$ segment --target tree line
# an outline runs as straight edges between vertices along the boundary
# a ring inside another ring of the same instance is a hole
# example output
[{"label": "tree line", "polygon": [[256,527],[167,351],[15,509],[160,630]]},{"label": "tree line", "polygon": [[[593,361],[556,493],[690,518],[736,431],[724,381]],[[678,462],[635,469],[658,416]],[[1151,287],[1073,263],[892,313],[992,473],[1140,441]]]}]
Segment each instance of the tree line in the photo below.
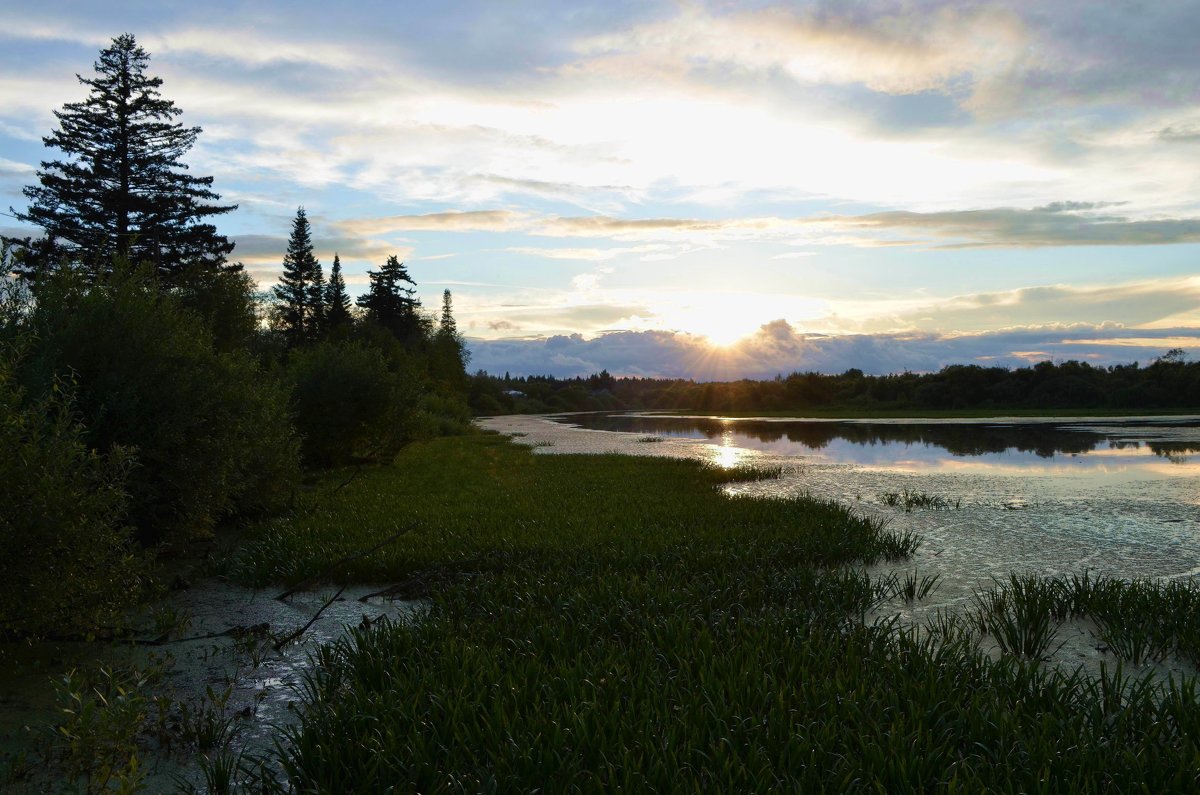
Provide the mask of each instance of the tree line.
[{"label": "tree line", "polygon": [[877,411],[908,410],[1115,409],[1200,409],[1200,362],[1188,362],[1183,349],[1171,349],[1144,368],[1137,363],[1101,367],[1078,361],[1042,362],[1023,368],[983,367],[976,365],[950,365],[935,373],[910,373],[870,376],[855,368],[833,376],[803,371],[762,381],[700,382],[682,379],[614,378],[606,371],[587,377],[560,379],[548,376],[509,377],[477,372],[470,381],[471,406],[480,414],[527,412],[639,409],[688,410],[711,412],[800,412],[813,409]]},{"label": "tree line", "polygon": [[232,255],[234,244],[216,231],[212,218],[236,210],[212,190],[213,178],[191,176],[182,160],[201,131],[176,121],[181,111],[159,92],[163,81],[148,74],[149,55],[126,33],[101,52],[92,77],[78,77],[88,96],[55,112],[58,126],[43,142],[62,156],[41,162],[36,184],[24,189],[29,206],[12,214],[44,231],[41,236],[0,241],[0,471],[9,497],[0,513],[0,637],[93,632],[147,592],[154,558],[211,536],[221,524],[290,509],[305,471],[357,462],[386,462],[408,441],[468,428],[466,350],[454,324],[450,293],[445,292],[440,319],[423,310],[412,279],[395,256],[370,273],[370,290],[352,306],[336,254],[327,279],[314,252],[311,227],[302,208],[295,214],[279,284],[265,296]]}]

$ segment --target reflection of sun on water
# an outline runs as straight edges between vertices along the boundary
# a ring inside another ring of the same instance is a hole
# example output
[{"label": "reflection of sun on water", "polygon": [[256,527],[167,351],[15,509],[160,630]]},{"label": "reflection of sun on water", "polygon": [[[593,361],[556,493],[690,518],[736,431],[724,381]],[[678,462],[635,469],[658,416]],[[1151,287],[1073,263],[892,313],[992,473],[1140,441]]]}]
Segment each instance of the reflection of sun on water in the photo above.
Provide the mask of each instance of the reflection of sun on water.
[{"label": "reflection of sun on water", "polygon": [[722,436],[720,445],[710,445],[709,450],[712,457],[712,463],[722,468],[728,469],[740,465],[747,456],[748,451],[736,446],[734,442],[734,434],[730,431],[725,431]]}]

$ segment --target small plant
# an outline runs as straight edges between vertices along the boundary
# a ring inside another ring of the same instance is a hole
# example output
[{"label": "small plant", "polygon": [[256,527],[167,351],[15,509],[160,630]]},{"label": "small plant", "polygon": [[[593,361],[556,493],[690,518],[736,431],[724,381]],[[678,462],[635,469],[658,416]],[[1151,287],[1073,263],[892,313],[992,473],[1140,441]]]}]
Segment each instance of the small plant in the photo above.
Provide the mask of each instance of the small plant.
[{"label": "small plant", "polygon": [[980,629],[993,637],[1003,652],[1036,661],[1044,659],[1063,644],[1052,646],[1062,619],[1056,617],[1058,598],[1057,589],[1054,584],[1033,576],[1020,576],[1013,573],[1006,584],[999,584],[989,592],[976,596],[976,614]]},{"label": "small plant", "polygon": [[89,675],[74,668],[55,684],[62,722],[56,727],[63,770],[69,780],[82,783],[86,791],[108,791],[135,792],[141,787],[145,775],[139,755],[138,736],[151,704],[146,694],[148,687],[162,675],[161,667],[153,666],[145,670],[101,667]]},{"label": "small plant", "polygon": [[915,569],[912,573],[906,573],[904,580],[900,583],[899,594],[906,601],[910,603],[917,600],[922,600],[938,587],[940,575],[926,575],[918,579],[918,574]]},{"label": "small plant", "polygon": [[657,443],[665,441],[663,437],[655,436],[642,436],[637,439],[638,442],[643,443]]},{"label": "small plant", "polygon": [[889,491],[881,494],[880,499],[883,504],[890,507],[902,507],[907,514],[916,509],[933,510],[948,510],[961,508],[961,498],[957,498],[952,502],[943,497],[918,491],[911,491],[905,489],[899,492]]},{"label": "small plant", "polygon": [[235,754],[227,748],[222,748],[211,754],[201,754],[199,761],[208,795],[227,795],[234,792],[236,781],[236,775],[241,768],[242,758],[242,753]]},{"label": "small plant", "polygon": [[211,686],[206,688],[205,696],[196,704],[181,703],[180,735],[184,741],[193,745],[202,752],[225,747],[235,738],[238,729],[233,718],[227,714],[227,703],[234,689],[231,682],[220,692],[214,690]]},{"label": "small plant", "polygon": [[157,608],[153,614],[153,636],[159,640],[166,640],[173,635],[180,636],[184,634],[191,625],[193,620],[193,614],[187,608],[168,605]]}]

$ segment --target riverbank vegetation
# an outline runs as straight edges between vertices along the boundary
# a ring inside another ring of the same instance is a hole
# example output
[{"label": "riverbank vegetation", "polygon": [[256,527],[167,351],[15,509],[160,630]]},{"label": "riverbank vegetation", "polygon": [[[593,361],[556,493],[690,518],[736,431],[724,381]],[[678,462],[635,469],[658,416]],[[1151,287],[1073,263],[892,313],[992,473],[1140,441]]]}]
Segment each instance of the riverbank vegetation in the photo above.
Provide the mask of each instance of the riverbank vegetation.
[{"label": "riverbank vegetation", "polygon": [[[853,563],[905,557],[916,542],[827,502],[728,497],[715,488],[730,475],[687,461],[632,457],[537,455],[493,436],[435,440],[405,448],[393,468],[374,468],[303,516],[263,523],[230,562],[230,573],[252,582],[303,580],[330,560],[402,533],[377,553],[334,569],[329,580],[398,582],[403,593],[427,596],[430,611],[418,621],[361,627],[321,652],[305,686],[303,717],[279,745],[280,783],[299,791],[397,788],[428,792],[499,789],[699,791],[841,790],[850,791],[1099,791],[1137,782],[1156,792],[1194,788],[1200,752],[1194,682],[1163,681],[1129,673],[1116,625],[1143,625],[1153,612],[1178,618],[1153,622],[1151,648],[1191,656],[1198,589],[1083,578],[997,584],[967,616],[906,629],[886,618],[892,600],[914,600],[894,578],[868,579]],[[1045,663],[1037,625],[1055,625],[1074,616],[1092,617],[1116,649],[1099,678]],[[997,658],[986,650],[1006,640]]]},{"label": "riverbank vegetation", "polygon": [[6,410],[2,433],[9,496],[0,524],[0,638],[112,635],[114,616],[153,589],[152,562],[211,538],[217,527],[283,511],[292,504],[304,472],[352,462],[386,461],[408,441],[468,429],[464,343],[454,327],[450,292],[446,291],[440,319],[425,310],[412,290],[413,281],[395,256],[370,273],[371,290],[351,308],[337,257],[326,280],[303,208],[295,214],[279,287],[264,296],[239,264],[227,261],[234,247],[205,219],[235,210],[218,204],[212,177],[194,177],[180,160],[201,131],[173,121],[180,111],[159,93],[162,81],[147,74],[148,54],[127,34],[102,51],[94,78],[79,78],[89,97],[56,113],[61,127],[45,140],[66,158],[44,162],[20,219],[43,227],[45,236],[0,244],[0,398]]},{"label": "riverbank vegetation", "polygon": [[476,373],[471,382],[472,407],[480,414],[539,413],[550,411],[657,410],[728,414],[833,417],[994,416],[1001,413],[1023,416],[1070,413],[1125,414],[1153,411],[1200,410],[1200,362],[1188,362],[1183,350],[1172,349],[1145,367],[1135,363],[1100,368],[1080,361],[1041,362],[1029,367],[1014,369],[953,364],[935,373],[906,373],[872,376],[854,368],[836,376],[802,371],[764,381],[698,382],[682,379],[618,378],[604,372],[584,378],[560,379],[547,376],[512,377]]}]

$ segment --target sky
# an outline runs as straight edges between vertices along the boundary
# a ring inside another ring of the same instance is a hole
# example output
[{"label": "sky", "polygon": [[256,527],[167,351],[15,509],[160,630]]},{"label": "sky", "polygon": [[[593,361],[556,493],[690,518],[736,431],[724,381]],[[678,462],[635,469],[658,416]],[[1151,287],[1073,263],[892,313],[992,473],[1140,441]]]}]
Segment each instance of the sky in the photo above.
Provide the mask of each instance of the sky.
[{"label": "sky", "polygon": [[[205,130],[184,160],[238,210],[217,220],[239,260],[265,290],[276,281],[295,209],[305,207],[323,265],[339,254],[353,295],[391,253],[404,259],[430,311],[450,288],[459,329],[468,338],[472,370],[568,376],[596,373],[705,379],[772,376],[798,371],[931,371],[952,363],[1009,366],[1079,358],[1099,365],[1152,360],[1172,348],[1200,351],[1200,2],[792,2],[362,2],[350,5],[313,2],[18,2],[0,8],[0,212],[26,207],[21,187],[34,183],[56,109],[87,94],[77,81],[115,35],[134,33],[186,123]],[[0,234],[30,234],[14,219],[0,215]]]}]

